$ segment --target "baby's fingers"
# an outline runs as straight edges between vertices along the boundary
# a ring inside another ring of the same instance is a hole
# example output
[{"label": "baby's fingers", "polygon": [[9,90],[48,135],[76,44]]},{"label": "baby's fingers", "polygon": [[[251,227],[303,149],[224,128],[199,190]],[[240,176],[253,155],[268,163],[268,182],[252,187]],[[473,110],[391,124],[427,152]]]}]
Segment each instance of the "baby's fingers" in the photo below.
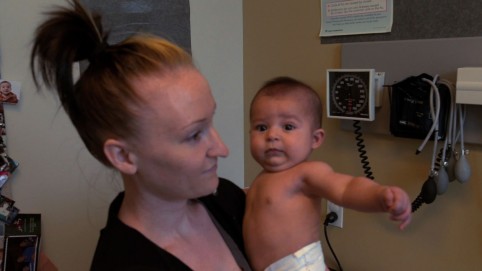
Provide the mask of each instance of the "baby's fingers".
[{"label": "baby's fingers", "polygon": [[390,218],[390,219],[394,221],[401,222],[399,226],[400,230],[402,230],[406,228],[411,221],[411,208],[406,208],[401,212],[395,212],[391,213]]},{"label": "baby's fingers", "polygon": [[411,204],[408,195],[401,189],[397,187],[392,187],[390,190],[389,197],[388,194],[385,198],[390,216],[391,220],[402,222],[400,224],[400,229],[402,230],[410,223],[411,219]]}]

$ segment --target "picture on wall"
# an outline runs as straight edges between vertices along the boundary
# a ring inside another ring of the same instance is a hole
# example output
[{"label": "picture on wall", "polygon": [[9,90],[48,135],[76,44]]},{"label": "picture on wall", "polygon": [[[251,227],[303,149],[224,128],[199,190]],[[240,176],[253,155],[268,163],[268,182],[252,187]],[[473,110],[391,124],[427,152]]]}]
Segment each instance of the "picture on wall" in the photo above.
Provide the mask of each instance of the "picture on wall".
[{"label": "picture on wall", "polygon": [[21,84],[20,82],[3,79],[0,78],[0,102],[3,103],[12,104],[16,104],[19,102],[20,98],[20,94]]}]

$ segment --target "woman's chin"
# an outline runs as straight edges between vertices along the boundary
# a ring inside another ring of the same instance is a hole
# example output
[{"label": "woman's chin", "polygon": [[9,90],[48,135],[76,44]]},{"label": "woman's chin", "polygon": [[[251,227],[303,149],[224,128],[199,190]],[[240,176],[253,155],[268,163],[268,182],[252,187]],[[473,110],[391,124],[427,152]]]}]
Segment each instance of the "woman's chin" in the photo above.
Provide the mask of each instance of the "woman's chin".
[{"label": "woman's chin", "polygon": [[199,196],[205,196],[213,193],[216,192],[217,189],[219,184],[219,178],[217,174],[215,174],[215,175],[206,179],[207,180],[203,182],[203,186],[201,190],[200,188],[201,195]]}]

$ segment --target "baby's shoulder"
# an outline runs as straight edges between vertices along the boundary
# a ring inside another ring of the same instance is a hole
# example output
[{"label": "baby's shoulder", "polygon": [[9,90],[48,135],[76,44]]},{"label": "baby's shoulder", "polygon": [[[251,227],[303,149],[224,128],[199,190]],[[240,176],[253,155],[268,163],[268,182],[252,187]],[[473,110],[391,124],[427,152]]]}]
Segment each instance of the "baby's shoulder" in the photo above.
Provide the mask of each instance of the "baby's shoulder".
[{"label": "baby's shoulder", "polygon": [[322,161],[305,161],[296,166],[297,170],[300,171],[324,171],[326,170],[331,171],[332,169],[330,165]]}]

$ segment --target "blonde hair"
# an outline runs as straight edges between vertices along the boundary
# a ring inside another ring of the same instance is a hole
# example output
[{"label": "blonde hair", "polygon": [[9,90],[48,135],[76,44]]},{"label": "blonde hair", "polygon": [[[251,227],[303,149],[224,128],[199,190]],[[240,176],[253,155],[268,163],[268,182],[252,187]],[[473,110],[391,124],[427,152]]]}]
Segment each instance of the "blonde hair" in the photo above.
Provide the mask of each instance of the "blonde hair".
[{"label": "blonde hair", "polygon": [[[42,79],[46,86],[54,88],[59,97],[62,106],[69,116],[76,129],[90,153],[105,165],[111,166],[103,152],[103,144],[108,137],[115,137],[128,139],[135,138],[138,129],[136,109],[140,108],[146,103],[139,95],[131,82],[135,79],[155,73],[159,76],[165,75],[169,71],[182,67],[193,67],[192,58],[186,51],[174,44],[164,39],[150,35],[140,34],[128,38],[117,44],[107,45],[107,34],[103,32],[100,15],[88,12],[77,0],[72,0],[69,7],[60,7],[48,13],[48,19],[39,26],[36,31],[31,56],[31,69],[35,84],[39,87],[39,79]],[[88,59],[89,65],[75,84],[72,74],[72,63]]]}]

